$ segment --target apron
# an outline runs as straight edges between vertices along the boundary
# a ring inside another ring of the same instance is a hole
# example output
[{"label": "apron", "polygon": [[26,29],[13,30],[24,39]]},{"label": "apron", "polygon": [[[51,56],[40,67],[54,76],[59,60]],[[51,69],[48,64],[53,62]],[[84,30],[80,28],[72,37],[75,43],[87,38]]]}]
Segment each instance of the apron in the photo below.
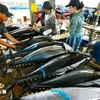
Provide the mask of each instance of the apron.
[{"label": "apron", "polygon": [[81,43],[82,39],[82,37],[81,33],[75,33],[66,39],[66,43],[73,48],[75,52],[78,52],[78,48]]}]

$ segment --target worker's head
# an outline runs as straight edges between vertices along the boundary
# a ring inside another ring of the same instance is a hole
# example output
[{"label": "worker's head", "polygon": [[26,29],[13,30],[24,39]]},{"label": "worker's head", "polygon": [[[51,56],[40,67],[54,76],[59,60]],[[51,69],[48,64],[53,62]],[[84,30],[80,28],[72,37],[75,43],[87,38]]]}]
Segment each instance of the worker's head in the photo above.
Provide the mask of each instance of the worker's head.
[{"label": "worker's head", "polygon": [[45,1],[42,8],[46,14],[49,14],[52,8],[52,7],[49,1]]},{"label": "worker's head", "polygon": [[84,4],[82,0],[79,6],[80,11],[82,11],[82,10],[84,6]]},{"label": "worker's head", "polygon": [[78,0],[71,0],[67,6],[65,7],[69,7],[68,12],[71,14],[73,14],[77,12],[77,11],[81,11],[79,10],[82,9],[84,6],[83,2],[81,2]]},{"label": "worker's head", "polygon": [[0,5],[0,21],[7,21],[8,17],[11,17],[13,14],[9,12],[7,7],[5,5],[1,4]]}]

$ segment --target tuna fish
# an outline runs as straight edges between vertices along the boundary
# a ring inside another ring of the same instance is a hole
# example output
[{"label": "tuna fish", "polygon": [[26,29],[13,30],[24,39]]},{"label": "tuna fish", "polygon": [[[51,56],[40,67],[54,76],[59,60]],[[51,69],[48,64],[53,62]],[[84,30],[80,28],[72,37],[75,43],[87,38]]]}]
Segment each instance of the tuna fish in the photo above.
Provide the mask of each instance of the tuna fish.
[{"label": "tuna fish", "polygon": [[52,46],[56,44],[58,45],[62,45],[62,46],[64,45],[58,42],[54,42],[42,41],[44,42],[39,42],[25,48],[26,49],[21,50],[16,53],[14,53],[6,55],[1,56],[0,59],[1,62],[4,62],[8,59],[12,59],[18,57],[23,57],[36,50],[40,48],[52,45]]},{"label": "tuna fish", "polygon": [[14,63],[16,64],[25,63],[29,62],[27,63],[32,63],[30,62],[34,63],[38,62],[38,63],[42,61],[49,60],[47,58],[54,56],[56,55],[53,55],[54,50],[55,52],[59,52],[56,50],[60,50],[65,51],[62,47],[63,46],[53,45],[53,46],[49,46],[41,48],[33,52],[19,60]]},{"label": "tuna fish", "polygon": [[32,37],[33,36],[38,36],[40,33],[33,30],[29,30],[29,28],[23,28],[21,29],[17,29],[9,32],[13,37],[19,40],[21,40]]},{"label": "tuna fish", "polygon": [[13,24],[9,25],[6,25],[6,27],[8,31],[9,32],[17,29],[28,28],[29,28],[29,25],[21,24]]},{"label": "tuna fish", "polygon": [[[27,96],[24,96],[20,99],[23,100],[42,100],[40,99],[45,100],[99,100],[100,98],[100,88],[92,88],[94,87],[88,88],[79,88],[72,87],[68,88],[59,88],[48,90],[47,91],[34,94],[34,93]],[[42,89],[41,90],[42,92]]]},{"label": "tuna fish", "polygon": [[[41,83],[35,87],[52,87],[50,88],[55,87],[53,88],[62,87],[70,87],[77,86],[77,84],[90,81],[95,79],[99,79],[100,75],[100,74],[97,73],[89,70],[81,70],[77,71],[74,71],[67,74],[61,76],[57,78],[50,80],[46,82]],[[34,86],[33,87],[34,89]]]},{"label": "tuna fish", "polygon": [[52,74],[50,73],[54,74],[52,73],[56,71],[59,73],[62,69],[62,68],[66,68],[62,71],[68,72],[66,71],[71,71],[75,69],[77,69],[81,67],[83,67],[89,62],[91,57],[84,54],[74,53],[67,53],[69,54],[62,55],[55,58],[46,63],[39,68],[28,75],[25,77],[35,76],[39,75],[43,75],[43,77],[46,77],[46,74]]},{"label": "tuna fish", "polygon": [[27,47],[34,44],[35,43],[46,41],[53,42],[53,39],[48,36],[34,36],[36,37],[32,37],[21,41],[21,44],[25,46],[23,47]]},{"label": "tuna fish", "polygon": [[34,84],[33,82],[33,86],[31,83],[28,88],[26,88],[24,87],[25,90],[23,92],[20,96],[24,95],[27,91],[31,90],[33,92],[40,92],[41,90],[44,91],[47,89],[55,88],[64,87],[78,87],[76,86],[80,83],[82,83],[94,80],[95,79],[99,79],[100,75],[100,74],[96,73],[97,72],[93,73],[95,72],[88,70],[77,70],[79,71],[74,71],[63,75],[53,79],[43,82],[42,82],[38,84]]},{"label": "tuna fish", "polygon": [[[97,80],[88,81],[90,82],[81,83],[76,86],[81,87],[100,87],[100,79],[95,79]],[[98,73],[99,73],[99,72],[98,71]]]}]

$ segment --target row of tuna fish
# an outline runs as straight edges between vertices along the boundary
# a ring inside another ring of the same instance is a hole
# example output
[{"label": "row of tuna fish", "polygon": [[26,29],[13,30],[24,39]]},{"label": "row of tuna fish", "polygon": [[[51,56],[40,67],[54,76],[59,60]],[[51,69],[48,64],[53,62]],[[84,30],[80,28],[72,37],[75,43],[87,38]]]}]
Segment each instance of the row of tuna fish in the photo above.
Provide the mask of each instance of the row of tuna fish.
[{"label": "row of tuna fish", "polygon": [[[84,87],[99,86],[99,79],[100,75],[99,72],[95,72],[90,70],[87,70],[85,66],[86,66],[89,61],[91,60],[92,56],[89,54],[74,52],[72,48],[66,44],[62,42],[57,41],[53,41],[50,37],[46,36],[35,36],[21,41],[22,48],[19,49],[18,52],[5,55],[1,56],[0,58],[1,64],[2,62],[1,72],[3,71],[5,73],[1,73],[1,78],[7,75],[9,69],[13,69],[17,71],[17,74],[19,74],[21,70],[22,75],[18,77],[13,77],[14,79],[14,81],[6,85],[7,94],[11,92],[13,96],[9,96],[11,97],[8,99],[14,100],[18,99],[27,100],[41,100],[39,99],[43,98],[43,100],[75,100],[72,95],[73,95],[71,91],[68,96],[68,99],[66,93],[71,89],[67,89],[67,87]],[[16,94],[15,91],[20,90],[19,88],[21,88],[22,91]],[[30,95],[30,92],[33,93],[39,92],[41,93],[39,94],[36,94]],[[52,97],[50,97],[53,92],[54,96],[56,93],[56,96],[51,98]],[[44,95],[46,92],[47,94],[48,95],[44,97],[40,95]],[[29,94],[29,96],[24,97],[28,92]],[[50,90],[42,93],[41,92],[46,90]],[[81,88],[77,88],[76,90],[81,90]],[[91,100],[91,98],[88,94],[86,97],[90,97]],[[62,89],[60,89],[58,88],[62,87]],[[19,45],[15,45],[18,46],[19,48]],[[77,97],[75,98],[78,100]],[[16,32],[17,36],[19,33],[17,34]],[[85,91],[85,89],[82,90]],[[97,94],[99,93],[97,92],[96,92]],[[10,60],[9,62],[7,61]],[[17,69],[19,68],[20,70]],[[59,96],[60,93],[60,98]],[[26,98],[31,98],[29,99]]]}]

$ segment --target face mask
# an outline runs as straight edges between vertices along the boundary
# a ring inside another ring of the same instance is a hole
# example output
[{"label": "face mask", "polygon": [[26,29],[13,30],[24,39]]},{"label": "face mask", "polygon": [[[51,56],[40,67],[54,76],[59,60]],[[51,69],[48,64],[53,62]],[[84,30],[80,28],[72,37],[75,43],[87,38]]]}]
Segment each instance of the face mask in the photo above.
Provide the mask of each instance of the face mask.
[{"label": "face mask", "polygon": [[69,14],[73,14],[74,12],[74,8],[69,8],[68,11]]}]

